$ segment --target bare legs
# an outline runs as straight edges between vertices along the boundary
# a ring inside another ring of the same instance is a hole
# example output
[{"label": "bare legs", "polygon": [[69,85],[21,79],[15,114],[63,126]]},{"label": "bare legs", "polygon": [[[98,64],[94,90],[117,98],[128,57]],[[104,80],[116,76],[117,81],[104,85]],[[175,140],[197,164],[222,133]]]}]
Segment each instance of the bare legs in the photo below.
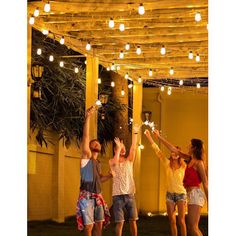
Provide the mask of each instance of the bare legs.
[{"label": "bare legs", "polygon": [[94,236],[102,236],[102,233],[103,221],[99,222],[96,222],[94,225]]},{"label": "bare legs", "polygon": [[85,229],[84,230],[85,236],[92,236],[92,234],[93,224],[88,224],[90,225],[85,225]]},{"label": "bare legs", "polygon": [[116,236],[122,236],[122,232],[124,221],[116,223],[116,229],[115,227]]},{"label": "bare legs", "polygon": [[[131,236],[137,236],[137,227],[136,220],[130,220],[129,223]],[[115,227],[116,235],[117,236],[122,236],[122,231],[124,222],[125,221],[116,223],[116,229]]]},{"label": "bare legs", "polygon": [[166,203],[167,208],[167,212],[169,220],[171,231],[171,236],[177,236],[176,218],[175,211],[175,206],[174,202],[168,201]]},{"label": "bare legs", "polygon": [[191,236],[202,236],[202,234],[198,226],[200,218],[201,208],[201,206],[192,204],[194,205],[188,205],[188,226],[189,232]]},{"label": "bare legs", "polygon": [[178,212],[178,222],[180,227],[181,235],[182,236],[186,236],[187,234],[185,219],[186,206],[186,202],[184,201],[179,201],[177,202]]}]

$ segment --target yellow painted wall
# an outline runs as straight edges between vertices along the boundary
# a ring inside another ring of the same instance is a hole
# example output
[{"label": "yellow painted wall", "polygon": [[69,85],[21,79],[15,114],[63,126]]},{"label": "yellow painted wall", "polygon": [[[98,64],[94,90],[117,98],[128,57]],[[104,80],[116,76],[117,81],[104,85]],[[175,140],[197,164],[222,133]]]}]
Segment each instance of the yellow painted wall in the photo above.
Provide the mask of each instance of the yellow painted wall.
[{"label": "yellow painted wall", "polygon": [[[207,94],[203,94],[190,92],[173,92],[171,96],[166,95],[162,92],[161,99],[161,104],[158,100],[159,90],[158,88],[144,88],[143,93],[143,111],[147,110],[152,111],[152,116],[151,120],[157,124],[157,128],[161,129],[166,138],[173,143],[181,147],[183,151],[187,151],[187,147],[190,142],[191,138],[198,138],[203,139],[207,153],[208,146],[208,99]],[[157,212],[166,212],[165,199],[166,186],[165,183],[165,172],[143,134],[142,142],[146,148],[142,151],[141,172],[141,191],[146,194],[141,200],[141,210],[144,212],[152,211]],[[167,157],[169,153],[163,146],[162,149]],[[207,212],[207,206],[206,204],[202,211],[203,214]]]}]

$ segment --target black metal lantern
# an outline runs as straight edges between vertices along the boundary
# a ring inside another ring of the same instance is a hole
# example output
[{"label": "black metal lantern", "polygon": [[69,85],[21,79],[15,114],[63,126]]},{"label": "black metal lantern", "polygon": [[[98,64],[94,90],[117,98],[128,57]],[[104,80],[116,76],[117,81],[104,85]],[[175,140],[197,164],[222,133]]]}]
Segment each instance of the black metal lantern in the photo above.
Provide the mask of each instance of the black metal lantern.
[{"label": "black metal lantern", "polygon": [[41,80],[43,76],[44,68],[43,64],[39,63],[33,63],[31,67],[31,75],[33,80],[35,81],[39,81]]},{"label": "black metal lantern", "polygon": [[42,91],[41,86],[41,82],[35,82],[33,83],[32,83],[31,87],[32,91],[31,93],[32,97],[37,99],[41,99],[42,92],[41,89]]},{"label": "black metal lantern", "polygon": [[100,100],[102,105],[106,105],[107,104],[109,95],[104,93],[100,93],[99,96],[99,100]]},{"label": "black metal lantern", "polygon": [[150,111],[146,111],[142,112],[144,117],[143,121],[144,119],[144,122],[147,121],[149,122],[151,120],[151,116],[152,112]]}]

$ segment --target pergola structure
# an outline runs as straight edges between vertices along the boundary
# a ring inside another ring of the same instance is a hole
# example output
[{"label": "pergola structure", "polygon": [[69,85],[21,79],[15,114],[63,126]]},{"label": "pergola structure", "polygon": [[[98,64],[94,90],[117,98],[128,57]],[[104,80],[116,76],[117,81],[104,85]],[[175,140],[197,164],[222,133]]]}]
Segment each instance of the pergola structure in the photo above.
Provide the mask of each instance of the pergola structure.
[{"label": "pergola structure", "polygon": [[[111,67],[113,62],[118,74],[124,76],[127,72],[130,78],[136,80],[141,76],[142,79],[155,79],[172,78],[181,79],[208,78],[208,31],[207,27],[208,19],[208,0],[149,0],[147,1],[133,0],[55,0],[49,1],[51,8],[50,12],[44,12],[44,6],[47,1],[28,1],[28,17],[32,16],[37,7],[40,11],[39,16],[35,18],[35,22],[33,27],[41,31],[46,28],[49,32],[48,37],[53,37],[59,41],[63,35],[65,41],[65,45],[76,51],[87,56],[98,57],[99,63],[105,67]],[[142,16],[138,12],[138,7],[142,2],[146,12]],[[201,13],[201,18],[200,22],[195,20],[195,13]],[[109,24],[110,17],[114,20],[114,27],[110,29]],[[159,51],[163,45],[166,50],[166,54],[162,55]],[[120,31],[119,26],[122,22],[125,27],[125,31]],[[86,50],[86,45],[89,41],[91,45],[91,50]],[[141,53],[139,56],[136,52],[137,47],[141,47]],[[194,58],[189,60],[188,56],[192,50]],[[199,63],[194,59],[198,53],[200,57]],[[130,45],[130,49],[126,51],[125,46],[128,42]],[[172,66],[174,70],[174,74],[170,75],[169,71]],[[124,58],[118,57],[122,50]],[[152,71],[152,76],[148,76],[150,68]]]}]

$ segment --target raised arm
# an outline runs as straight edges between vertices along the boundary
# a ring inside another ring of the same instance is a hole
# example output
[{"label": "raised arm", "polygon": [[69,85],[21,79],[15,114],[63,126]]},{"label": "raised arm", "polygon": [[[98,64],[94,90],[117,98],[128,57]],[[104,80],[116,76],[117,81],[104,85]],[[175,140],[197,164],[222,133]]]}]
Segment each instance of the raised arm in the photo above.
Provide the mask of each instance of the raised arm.
[{"label": "raised arm", "polygon": [[133,132],[132,143],[130,149],[129,154],[127,158],[128,160],[133,162],[135,158],[136,151],[137,145],[137,137],[139,130],[139,125],[134,125],[133,131],[134,133]]},{"label": "raised arm", "polygon": [[91,153],[89,145],[90,137],[89,138],[90,118],[93,113],[94,113],[95,109],[94,107],[90,107],[86,112],[85,119],[85,121],[83,129],[83,134],[81,147],[82,151],[82,158],[89,158],[91,157]]}]

